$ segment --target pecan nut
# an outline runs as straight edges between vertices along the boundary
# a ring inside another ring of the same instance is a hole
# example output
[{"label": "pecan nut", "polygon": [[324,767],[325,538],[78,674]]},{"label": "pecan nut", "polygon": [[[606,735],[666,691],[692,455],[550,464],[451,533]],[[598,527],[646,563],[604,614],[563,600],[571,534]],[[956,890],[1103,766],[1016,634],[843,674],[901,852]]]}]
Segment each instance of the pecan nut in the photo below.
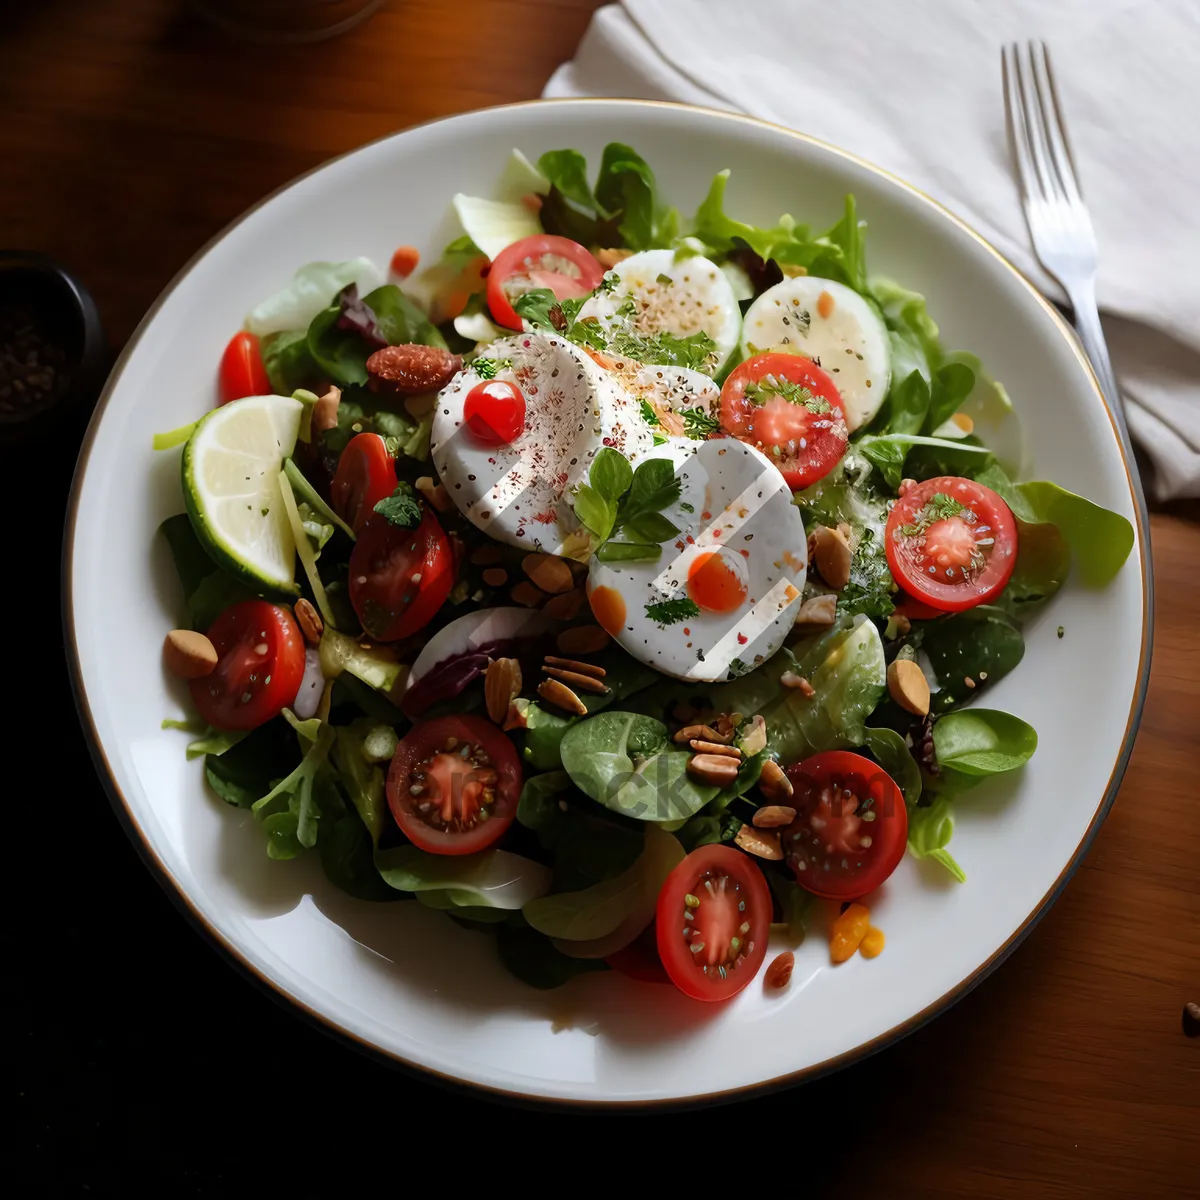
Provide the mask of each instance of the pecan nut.
[{"label": "pecan nut", "polygon": [[767,759],[763,764],[758,782],[760,790],[766,798],[774,804],[782,804],[791,798],[793,794],[793,785],[777,762],[772,759]]},{"label": "pecan nut", "polygon": [[768,966],[764,976],[764,987],[771,989],[782,989],[788,986],[794,969],[795,957],[794,952],[786,951],[776,956]]},{"label": "pecan nut", "polygon": [[311,646],[315,647],[319,645],[323,631],[323,621],[316,608],[305,597],[295,601],[294,610],[296,620],[307,643]]},{"label": "pecan nut", "polygon": [[563,682],[553,679],[547,679],[540,683],[537,690],[540,697],[549,703],[566,711],[582,716],[587,716],[587,707],[577,694]]},{"label": "pecan nut", "polygon": [[462,368],[462,357],[439,347],[414,344],[403,344],[378,350],[367,359],[366,368],[369,378],[369,385],[373,391],[403,395],[418,395],[438,391],[447,385]]}]

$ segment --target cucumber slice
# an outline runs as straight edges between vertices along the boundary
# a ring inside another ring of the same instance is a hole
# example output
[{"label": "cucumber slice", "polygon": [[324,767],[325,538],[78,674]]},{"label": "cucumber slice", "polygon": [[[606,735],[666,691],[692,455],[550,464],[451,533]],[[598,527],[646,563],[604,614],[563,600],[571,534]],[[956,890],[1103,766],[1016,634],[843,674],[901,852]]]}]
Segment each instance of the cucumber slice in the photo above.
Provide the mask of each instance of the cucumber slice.
[{"label": "cucumber slice", "polygon": [[303,404],[289,397],[260,396],[235,400],[212,411],[201,420],[186,445],[182,458],[182,484],[186,508],[198,538],[217,563],[255,588],[290,595],[298,594],[295,578],[295,540],[281,494],[279,478],[283,462],[294,450]]}]

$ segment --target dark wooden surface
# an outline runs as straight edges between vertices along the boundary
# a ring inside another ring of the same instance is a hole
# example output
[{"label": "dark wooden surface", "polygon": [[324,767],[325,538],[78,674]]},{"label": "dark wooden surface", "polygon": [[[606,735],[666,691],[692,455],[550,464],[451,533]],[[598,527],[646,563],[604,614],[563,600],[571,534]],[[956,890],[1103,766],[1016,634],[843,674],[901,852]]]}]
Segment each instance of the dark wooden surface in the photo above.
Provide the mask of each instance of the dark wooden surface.
[{"label": "dark wooden surface", "polygon": [[[1153,516],[1158,602],[1155,665],[1145,718],[1122,793],[1090,856],[1053,911],[1004,967],[947,1015],[871,1061],[816,1085],[707,1114],[620,1123],[515,1114],[437,1090],[371,1064],[314,1033],[237,978],[186,927],[137,861],[108,810],[75,730],[50,614],[43,625],[51,662],[28,674],[28,708],[56,730],[55,769],[36,790],[6,788],[10,830],[4,923],[6,1042],[18,1065],[3,1076],[19,1116],[4,1123],[12,1179],[23,1161],[40,1194],[125,1191],[139,1178],[160,1182],[166,1195],[234,1195],[258,1174],[298,1196],[357,1187],[376,1166],[408,1188],[406,1164],[428,1161],[428,1143],[451,1152],[456,1175],[495,1136],[508,1170],[527,1174],[554,1145],[603,1166],[647,1145],[689,1176],[756,1183],[781,1173],[791,1187],[834,1196],[1175,1196],[1200,1194],[1200,1042],[1183,1038],[1179,1018],[1185,999],[1200,998],[1200,823],[1194,784],[1200,738],[1200,643],[1196,631],[1200,536],[1193,510]],[[118,346],[168,279],[206,239],[261,195],[333,154],[426,118],[535,95],[580,38],[596,0],[469,0],[391,4],[361,29],[328,44],[261,48],[228,41],[167,0],[29,0],[0,10],[0,244],[51,252],[87,280]],[[14,501],[46,496],[42,523],[18,519],[8,570],[52,580],[73,445],[34,461],[8,455],[4,488]]]}]

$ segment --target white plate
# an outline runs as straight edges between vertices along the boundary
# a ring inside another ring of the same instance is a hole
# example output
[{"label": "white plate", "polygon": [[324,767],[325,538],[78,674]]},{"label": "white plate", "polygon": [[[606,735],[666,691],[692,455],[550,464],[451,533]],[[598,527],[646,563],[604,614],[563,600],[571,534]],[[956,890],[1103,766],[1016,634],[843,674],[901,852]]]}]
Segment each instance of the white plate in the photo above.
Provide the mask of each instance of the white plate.
[{"label": "white plate", "polygon": [[551,147],[578,146],[594,165],[610,139],[630,143],[652,164],[668,201],[693,211],[717,169],[733,168],[728,204],[738,217],[767,224],[785,210],[818,228],[837,218],[844,192],[853,191],[867,222],[870,267],[926,294],[948,346],[970,348],[1004,381],[1026,423],[1032,477],[1048,477],[1134,519],[1129,471],[1094,382],[1069,332],[1045,302],[992,248],[936,204],[870,165],[788,131],[725,114],[635,101],[518,104],[428,124],[365,147],[306,176],[251,211],[202,252],[156,302],[114,369],[81,454],[65,545],[65,621],[80,709],[118,813],[150,863],[198,926],[241,965],[312,1017],[390,1058],[509,1095],[607,1103],[693,1100],[811,1076],[878,1048],[935,1015],[1010,951],[1055,896],[1106,814],[1131,746],[1149,665],[1148,579],[1137,551],[1102,593],[1071,584],[1028,629],[1026,659],[988,698],[1036,726],[1041,748],[1019,778],[981,789],[959,804],[953,851],[970,877],[963,886],[906,858],[873,912],[889,941],[883,956],[831,968],[820,930],[801,948],[787,994],[768,998],[757,982],[726,1006],[692,1003],[668,988],[635,985],[615,974],[582,977],[555,994],[530,990],[504,974],[489,941],[416,904],[376,906],[346,898],[325,884],[314,861],[269,862],[253,819],[207,794],[199,764],[184,762],[184,735],[159,732],[161,718],[182,713],[182,691],[163,676],[161,639],[180,614],[180,597],[157,525],[181,507],[177,453],[152,453],[151,434],[189,422],[211,406],[220,351],[251,305],[286,281],[302,262],[367,254],[384,265],[397,244],[415,244],[430,261],[457,232],[448,211],[452,193],[488,194],[514,145],[534,157]]}]

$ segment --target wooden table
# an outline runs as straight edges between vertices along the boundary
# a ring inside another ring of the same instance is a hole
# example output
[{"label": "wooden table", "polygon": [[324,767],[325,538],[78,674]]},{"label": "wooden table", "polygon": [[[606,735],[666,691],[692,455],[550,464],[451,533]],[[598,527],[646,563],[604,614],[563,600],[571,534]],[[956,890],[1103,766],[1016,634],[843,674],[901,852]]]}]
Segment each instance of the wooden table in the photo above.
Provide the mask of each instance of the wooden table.
[{"label": "wooden table", "polygon": [[[789,1180],[823,1181],[829,1194],[851,1196],[1200,1196],[1200,1042],[1183,1038],[1179,1019],[1185,999],[1200,998],[1200,824],[1194,775],[1200,739],[1200,641],[1195,634],[1200,561],[1196,507],[1153,516],[1158,602],[1154,671],[1144,721],[1122,793],[1090,856],[1052,912],[1005,966],[941,1019],[873,1060],[808,1088],[687,1119],[687,1136],[667,1143],[713,1168],[745,1169],[781,1151]],[[395,0],[361,29],[328,44],[266,48],[229,42],[165,0],[29,0],[0,15],[0,243],[46,251],[75,268],[92,288],[116,345],[125,339],[160,289],[201,243],[259,197],[326,158],[416,121],[538,94],[554,66],[572,54],[596,0]],[[62,1146],[84,1151],[79,1179],[130,1178],[129,1162],[222,1194],[248,1163],[270,1157],[276,1180],[317,1178],[324,1155],[266,1143],[332,1131],[362,1123],[356,1100],[376,1106],[371,1145],[400,1149],[411,1139],[495,1128],[496,1109],[409,1082],[325,1042],[245,987],[197,943],[125,848],[80,753],[75,818],[107,858],[87,872],[88,900],[37,905],[22,937],[31,1056],[22,1084],[27,1151],[43,1154],[42,1169],[65,1170]],[[608,1127],[549,1116],[536,1128],[583,1154]],[[82,1009],[73,1003],[78,962],[111,972],[111,981]],[[164,1061],[220,1086],[226,1099],[207,1102]],[[523,1159],[542,1150],[527,1137],[511,1151]],[[34,549],[51,578],[56,550]],[[321,1091],[336,1078],[341,1091],[333,1108]],[[31,822],[32,847],[50,832]],[[55,701],[70,722],[58,677]],[[67,453],[56,473],[65,492]],[[704,1138],[722,1138],[709,1158]]]}]

